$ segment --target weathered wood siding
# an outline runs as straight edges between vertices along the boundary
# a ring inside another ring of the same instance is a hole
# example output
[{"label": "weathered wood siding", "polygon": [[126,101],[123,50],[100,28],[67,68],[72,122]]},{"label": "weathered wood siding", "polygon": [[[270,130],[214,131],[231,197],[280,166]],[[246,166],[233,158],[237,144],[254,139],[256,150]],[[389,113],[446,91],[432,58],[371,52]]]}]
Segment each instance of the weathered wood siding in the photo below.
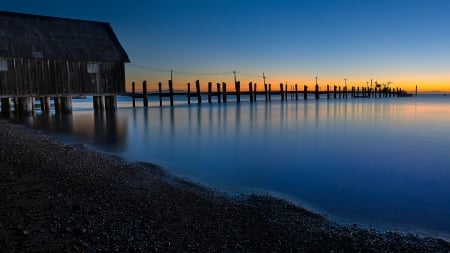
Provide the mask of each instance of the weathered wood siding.
[{"label": "weathered wood siding", "polygon": [[10,58],[6,58],[8,67],[7,71],[0,71],[0,97],[27,96],[78,95],[96,95],[119,94],[125,92],[125,76],[124,63],[113,63],[95,62],[99,67],[99,73],[88,73],[87,68],[88,62],[60,60],[34,59]]}]

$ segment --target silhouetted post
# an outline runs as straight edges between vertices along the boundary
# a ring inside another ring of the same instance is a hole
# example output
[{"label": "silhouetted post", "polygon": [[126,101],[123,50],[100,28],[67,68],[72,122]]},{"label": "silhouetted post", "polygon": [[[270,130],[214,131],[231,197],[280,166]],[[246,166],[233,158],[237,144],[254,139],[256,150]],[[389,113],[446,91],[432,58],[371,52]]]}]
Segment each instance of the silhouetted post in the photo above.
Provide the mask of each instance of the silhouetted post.
[{"label": "silhouetted post", "polygon": [[135,82],[132,82],[132,105],[134,109],[135,107],[135,92],[136,94],[135,89]]},{"label": "silhouetted post", "polygon": [[253,102],[253,87],[252,82],[249,82],[249,94],[250,102]]},{"label": "silhouetted post", "polygon": [[268,101],[268,89],[267,84],[264,84],[265,97],[265,101]]},{"label": "silhouetted post", "polygon": [[160,103],[160,107],[162,107],[162,84],[160,81],[158,84],[159,99]]},{"label": "silhouetted post", "polygon": [[351,93],[351,97],[354,98],[355,96],[355,87],[352,87]]},{"label": "silhouetted post", "polygon": [[218,83],[216,84],[217,88],[217,95],[218,103],[221,103],[221,96],[220,83]]},{"label": "silhouetted post", "polygon": [[269,101],[271,101],[271,85],[269,82],[269,89],[268,93],[269,97]]},{"label": "silhouetted post", "polygon": [[168,81],[169,86],[169,90],[170,102],[170,106],[174,106],[174,102],[173,89],[173,81],[171,80]]},{"label": "silhouetted post", "polygon": [[282,82],[281,84],[280,82],[280,88],[281,100],[284,101],[283,86]]},{"label": "silhouetted post", "polygon": [[201,104],[202,102],[200,88],[200,84],[199,80],[196,80],[196,90],[198,102],[198,104]]},{"label": "silhouetted post", "polygon": [[254,83],[254,87],[253,92],[254,100],[256,103],[257,95],[257,85],[258,84]]},{"label": "silhouetted post", "polygon": [[144,79],[142,86],[143,96],[143,101],[144,107],[148,107],[148,103],[147,90],[147,83]]},{"label": "silhouetted post", "polygon": [[337,87],[338,86],[334,85],[334,91],[333,94],[334,92],[333,96],[335,100],[337,97]]},{"label": "silhouetted post", "polygon": [[418,93],[418,86],[416,84],[415,95],[416,97]]},{"label": "silhouetted post", "polygon": [[287,97],[288,93],[288,86],[286,83],[284,92],[285,96],[285,100],[287,100],[288,96]]},{"label": "silhouetted post", "polygon": [[307,96],[308,88],[305,84],[304,86],[304,100],[307,100]]},{"label": "silhouetted post", "polygon": [[212,82],[208,82],[208,103],[211,103],[211,99],[212,100],[211,98],[212,94],[211,96],[212,90]]},{"label": "silhouetted post", "polygon": [[191,102],[191,85],[189,81],[187,84],[187,91],[188,103],[190,106]]},{"label": "silhouetted post", "polygon": [[319,87],[317,83],[315,86],[315,99],[319,99]]},{"label": "silhouetted post", "polygon": [[[59,97],[54,97],[54,103],[55,113],[59,114],[60,112],[61,114],[61,98]],[[101,96],[97,96],[97,106],[98,110],[103,110],[101,100]]]},{"label": "silhouetted post", "polygon": [[298,101],[298,86],[299,85],[295,84],[295,100]]},{"label": "silhouetted post", "polygon": [[340,100],[342,95],[341,92],[341,86],[339,86],[338,89],[339,98]]},{"label": "silhouetted post", "polygon": [[222,83],[223,89],[222,88],[223,92],[223,102],[226,103],[227,101],[227,96],[226,83],[224,82]]},{"label": "silhouetted post", "polygon": [[235,83],[236,97],[238,104],[240,101],[240,81],[236,81]]},{"label": "silhouetted post", "polygon": [[327,86],[327,99],[330,99],[330,88],[328,83]]}]

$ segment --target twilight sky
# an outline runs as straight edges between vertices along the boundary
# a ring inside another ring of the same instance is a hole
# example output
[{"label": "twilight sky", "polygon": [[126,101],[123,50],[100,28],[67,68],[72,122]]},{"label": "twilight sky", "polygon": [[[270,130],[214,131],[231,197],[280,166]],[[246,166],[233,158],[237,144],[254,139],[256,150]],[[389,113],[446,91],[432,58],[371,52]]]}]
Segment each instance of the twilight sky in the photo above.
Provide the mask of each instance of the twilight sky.
[{"label": "twilight sky", "polygon": [[231,84],[233,80],[233,71],[237,71],[237,78],[245,83],[252,81],[262,85],[262,72],[267,76],[267,83],[277,84],[283,82],[313,85],[316,75],[322,88],[329,84],[343,85],[345,77],[349,85],[362,86],[372,79],[381,83],[393,82],[393,86],[398,86],[410,91],[418,84],[420,91],[442,90],[450,91],[450,0],[312,0],[308,1],[272,0],[139,0],[132,1],[92,0],[62,1],[58,0],[0,0],[0,10],[109,22],[128,54],[132,63],[126,66],[127,84],[133,80],[140,83],[145,79],[153,86],[160,81],[167,83],[172,68],[175,85],[183,89],[186,83],[200,79],[202,83],[224,81]]}]

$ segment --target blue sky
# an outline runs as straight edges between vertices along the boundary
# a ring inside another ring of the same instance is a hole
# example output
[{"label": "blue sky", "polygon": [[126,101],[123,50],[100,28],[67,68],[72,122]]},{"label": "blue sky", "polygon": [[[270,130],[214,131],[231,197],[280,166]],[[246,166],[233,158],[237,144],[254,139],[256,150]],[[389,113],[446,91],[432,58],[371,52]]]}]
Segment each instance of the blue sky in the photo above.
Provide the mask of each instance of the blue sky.
[{"label": "blue sky", "polygon": [[[127,82],[133,80],[140,82],[145,79],[152,83],[160,81],[165,82],[171,74],[155,69],[174,70],[174,82],[179,85],[199,79],[203,81],[232,81],[233,75],[229,72],[238,71],[239,80],[262,82],[261,76],[263,71],[272,83],[283,82],[303,84],[312,84],[316,75],[321,85],[342,83],[346,77],[352,85],[363,85],[372,78],[381,82],[391,81],[395,84],[410,89],[417,84],[424,90],[450,90],[450,34],[447,30],[450,26],[450,1],[430,0],[343,0],[339,1],[323,0],[309,1],[269,0],[249,1],[242,0],[116,1],[81,0],[75,1],[37,0],[33,1],[19,0],[12,1],[0,0],[2,10],[110,22],[133,63],[127,66]],[[227,73],[222,75],[205,75],[208,73]],[[199,73],[203,75],[191,75],[187,73]]]}]

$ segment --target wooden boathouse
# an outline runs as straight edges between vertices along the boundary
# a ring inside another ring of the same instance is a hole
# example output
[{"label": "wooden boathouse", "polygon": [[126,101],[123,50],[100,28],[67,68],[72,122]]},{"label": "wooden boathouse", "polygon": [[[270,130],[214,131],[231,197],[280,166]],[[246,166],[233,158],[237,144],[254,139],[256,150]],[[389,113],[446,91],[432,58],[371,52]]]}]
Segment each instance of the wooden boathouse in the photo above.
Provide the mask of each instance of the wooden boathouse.
[{"label": "wooden boathouse", "polygon": [[72,96],[94,96],[94,109],[116,110],[116,95],[125,93],[125,62],[129,62],[128,56],[113,31],[109,23],[43,16],[0,11],[0,95],[2,107],[2,112],[10,111],[12,101],[16,111],[23,113],[32,113],[35,99],[40,99],[42,112],[50,112],[50,98],[54,99],[55,112],[66,112],[72,110]]}]

